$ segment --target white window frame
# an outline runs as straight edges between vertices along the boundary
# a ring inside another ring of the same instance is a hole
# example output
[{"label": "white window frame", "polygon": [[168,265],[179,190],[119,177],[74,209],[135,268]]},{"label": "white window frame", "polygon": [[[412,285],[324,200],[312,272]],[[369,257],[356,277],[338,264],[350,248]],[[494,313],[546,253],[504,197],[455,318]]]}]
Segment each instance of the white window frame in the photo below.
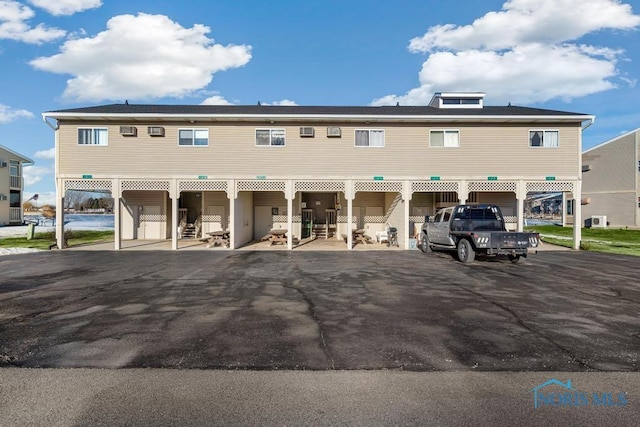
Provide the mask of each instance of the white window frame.
[{"label": "white window frame", "polygon": [[[286,128],[255,128],[255,147],[286,147]],[[258,132],[265,132],[265,131],[269,132],[269,144],[258,144]],[[273,144],[274,136],[274,132],[281,132],[282,134],[281,136],[283,140],[283,144]]]},{"label": "white window frame", "polygon": [[[77,144],[87,146],[108,146],[108,127],[77,127]],[[80,140],[81,140],[80,135],[80,131],[87,131],[87,130],[91,131],[90,138],[90,142],[86,143],[81,143]],[[104,131],[104,143],[99,143],[101,141],[95,142],[96,131]]]},{"label": "white window frame", "polygon": [[[529,147],[534,149],[543,148],[559,148],[559,140],[560,134],[559,129],[530,129],[528,133]],[[542,141],[541,145],[537,146],[532,145],[532,132],[542,132]],[[545,145],[545,135],[552,132],[556,134],[556,138],[555,145]]]},{"label": "white window frame", "polygon": [[[386,144],[386,134],[385,129],[363,128],[354,129],[354,147],[359,148],[384,148]],[[371,132],[382,132],[382,145],[371,145]],[[367,141],[367,145],[357,145],[357,136],[358,132],[368,132]]]},{"label": "white window frame", "polygon": [[[178,140],[177,142],[179,147],[208,147],[210,138],[209,137],[209,128],[178,128]],[[180,135],[182,131],[192,131],[191,144],[180,144],[181,139]],[[206,138],[207,144],[195,144],[196,138],[196,132],[206,132]]]},{"label": "white window frame", "polygon": [[[459,129],[429,129],[429,148],[459,148],[460,146],[460,135],[461,133]],[[443,145],[432,145],[432,133],[440,131],[443,135]],[[453,134],[457,134],[457,145],[446,145],[446,137],[447,133]]]}]

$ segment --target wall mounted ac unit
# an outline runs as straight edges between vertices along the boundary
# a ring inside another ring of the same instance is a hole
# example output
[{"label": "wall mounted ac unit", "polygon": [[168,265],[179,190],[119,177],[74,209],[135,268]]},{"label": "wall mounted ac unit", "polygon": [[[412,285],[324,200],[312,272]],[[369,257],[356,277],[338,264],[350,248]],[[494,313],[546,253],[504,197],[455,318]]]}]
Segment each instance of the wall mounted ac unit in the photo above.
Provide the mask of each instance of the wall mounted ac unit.
[{"label": "wall mounted ac unit", "polygon": [[149,127],[148,128],[148,134],[151,136],[163,136],[165,135],[165,131],[164,127],[155,126],[151,126]]},{"label": "wall mounted ac unit", "polygon": [[136,136],[137,134],[137,128],[134,126],[120,126],[120,134],[124,136]]},{"label": "wall mounted ac unit", "polygon": [[339,127],[328,127],[327,130],[327,136],[330,137],[341,137],[341,128]]},{"label": "wall mounted ac unit", "polygon": [[7,200],[7,196],[3,194],[0,194],[0,201],[5,201]]},{"label": "wall mounted ac unit", "polygon": [[313,127],[300,127],[300,136],[303,137],[313,137],[315,132]]},{"label": "wall mounted ac unit", "polygon": [[591,227],[594,228],[606,228],[607,226],[607,216],[605,215],[595,215],[591,216]]},{"label": "wall mounted ac unit", "polygon": [[8,166],[7,163],[8,162],[0,161],[0,168],[4,168]]}]

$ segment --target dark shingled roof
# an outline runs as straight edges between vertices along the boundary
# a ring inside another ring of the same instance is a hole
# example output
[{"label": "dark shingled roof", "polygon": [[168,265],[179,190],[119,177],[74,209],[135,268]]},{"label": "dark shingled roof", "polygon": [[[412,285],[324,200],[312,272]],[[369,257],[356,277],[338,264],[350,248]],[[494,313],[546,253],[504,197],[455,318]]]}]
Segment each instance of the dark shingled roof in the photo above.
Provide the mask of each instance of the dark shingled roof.
[{"label": "dark shingled roof", "polygon": [[486,106],[482,108],[439,108],[427,106],[285,106],[251,105],[164,105],[142,104],[112,104],[107,105],[50,111],[44,114],[55,117],[57,112],[66,115],[75,113],[81,115],[87,114],[96,115],[104,114],[111,115],[139,115],[143,114],[164,115],[227,115],[231,116],[254,115],[310,115],[314,116],[331,115],[384,116],[503,116],[585,116],[585,114],[536,108],[513,106]]}]

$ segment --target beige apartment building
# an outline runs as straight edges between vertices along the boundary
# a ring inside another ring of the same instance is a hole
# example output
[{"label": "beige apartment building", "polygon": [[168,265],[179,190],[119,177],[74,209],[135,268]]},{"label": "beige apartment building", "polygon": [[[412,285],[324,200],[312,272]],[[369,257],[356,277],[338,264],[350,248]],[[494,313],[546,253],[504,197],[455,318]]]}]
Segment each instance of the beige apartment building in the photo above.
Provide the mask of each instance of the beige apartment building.
[{"label": "beige apartment building", "polygon": [[[295,249],[297,243],[315,237],[345,241],[345,249],[352,248],[353,230],[362,230],[374,239],[391,226],[397,228],[401,248],[409,248],[425,215],[433,215],[436,209],[460,203],[493,203],[499,205],[513,230],[523,229],[523,202],[530,191],[564,192],[569,199],[581,199],[581,131],[595,120],[592,115],[514,106],[485,106],[483,93],[437,93],[428,106],[349,107],[345,106],[266,106],[148,105],[118,104],[44,112],[43,118],[55,131],[56,153],[57,213],[62,216],[66,190],[110,191],[115,199],[115,250],[127,239],[170,240],[174,250],[180,247],[185,224],[197,224],[200,233],[228,230],[230,249],[240,248],[275,229],[285,229],[287,249]],[[64,222],[58,217],[56,230],[61,248]],[[574,246],[579,247],[580,227],[574,230]],[[580,203],[576,203],[575,222],[580,223]]]},{"label": "beige apartment building", "polygon": [[619,226],[640,227],[640,128],[639,128],[583,152],[582,158],[583,164],[583,211],[586,224],[594,227]]},{"label": "beige apartment building", "polygon": [[32,160],[5,147],[0,145],[0,226],[13,225],[19,225],[23,223],[23,211],[22,204],[24,200],[23,193],[24,185],[23,170],[23,166],[34,164]]}]

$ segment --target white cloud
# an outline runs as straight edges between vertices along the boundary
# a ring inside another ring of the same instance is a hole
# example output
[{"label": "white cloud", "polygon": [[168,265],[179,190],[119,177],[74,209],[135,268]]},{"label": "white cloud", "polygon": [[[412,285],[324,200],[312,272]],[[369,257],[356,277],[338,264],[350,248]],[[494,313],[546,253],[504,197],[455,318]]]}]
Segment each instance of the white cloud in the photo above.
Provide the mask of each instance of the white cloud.
[{"label": "white cloud", "polygon": [[21,118],[30,118],[34,116],[33,113],[26,110],[17,109],[13,109],[8,106],[0,104],[0,124],[3,124],[11,122]]},{"label": "white cloud", "polygon": [[6,39],[24,42],[34,44],[39,44],[57,39],[66,36],[66,31],[54,27],[51,28],[41,23],[32,28],[27,22],[36,15],[31,8],[13,0],[0,0],[0,39]]},{"label": "white cloud", "polygon": [[285,106],[297,106],[298,104],[294,101],[287,99],[283,99],[283,100],[271,102],[272,103],[261,102],[261,105],[266,105]]},{"label": "white cloud", "polygon": [[31,166],[26,166],[23,168],[24,178],[25,187],[30,186],[42,181],[46,176],[52,174],[53,172],[52,168],[47,166],[37,166],[33,165]]},{"label": "white cloud", "polygon": [[617,62],[623,58],[624,50],[572,43],[584,35],[604,29],[630,30],[640,26],[640,15],[634,15],[630,6],[617,0],[509,0],[503,6],[502,11],[488,13],[467,26],[441,25],[430,28],[426,34],[410,40],[409,51],[429,54],[419,74],[419,87],[409,90],[405,95],[388,95],[373,101],[372,105],[402,104],[406,105],[427,104],[435,91],[482,91],[487,93],[487,100],[492,103],[511,102],[525,104],[544,102],[555,98],[567,100],[615,88],[618,76]]},{"label": "white cloud", "polygon": [[215,95],[205,99],[205,100],[201,102],[201,105],[233,105],[233,103],[228,101],[223,97],[219,95]]},{"label": "white cloud", "polygon": [[471,49],[485,49],[498,50],[530,43],[540,43],[555,44],[577,39],[589,33],[603,29],[633,29],[640,24],[640,16],[633,14],[631,6],[627,4],[621,4],[619,0],[511,0],[504,3],[502,11],[489,13],[466,26],[457,26],[449,24],[432,27],[424,36],[412,39],[408,48],[414,52],[428,52],[440,49],[464,50]]},{"label": "white cloud", "polygon": [[63,94],[65,98],[80,101],[149,99],[168,96],[179,97],[187,95],[208,85],[216,72],[244,66],[251,58],[251,47],[246,45],[221,45],[206,36],[210,31],[208,27],[197,24],[190,28],[185,28],[165,16],[140,13],[136,16],[122,15],[111,18],[107,24],[107,29],[95,36],[66,41],[61,48],[61,52],[53,56],[38,58],[30,62],[35,68],[49,72],[72,75]]},{"label": "white cloud", "polygon": [[102,0],[54,0],[56,1],[48,0],[29,0],[29,3],[46,11],[55,16],[70,15],[90,9],[93,9],[102,6]]},{"label": "white cloud", "polygon": [[55,148],[56,147],[45,150],[37,151],[34,155],[34,157],[44,159],[54,160],[55,158]]}]

